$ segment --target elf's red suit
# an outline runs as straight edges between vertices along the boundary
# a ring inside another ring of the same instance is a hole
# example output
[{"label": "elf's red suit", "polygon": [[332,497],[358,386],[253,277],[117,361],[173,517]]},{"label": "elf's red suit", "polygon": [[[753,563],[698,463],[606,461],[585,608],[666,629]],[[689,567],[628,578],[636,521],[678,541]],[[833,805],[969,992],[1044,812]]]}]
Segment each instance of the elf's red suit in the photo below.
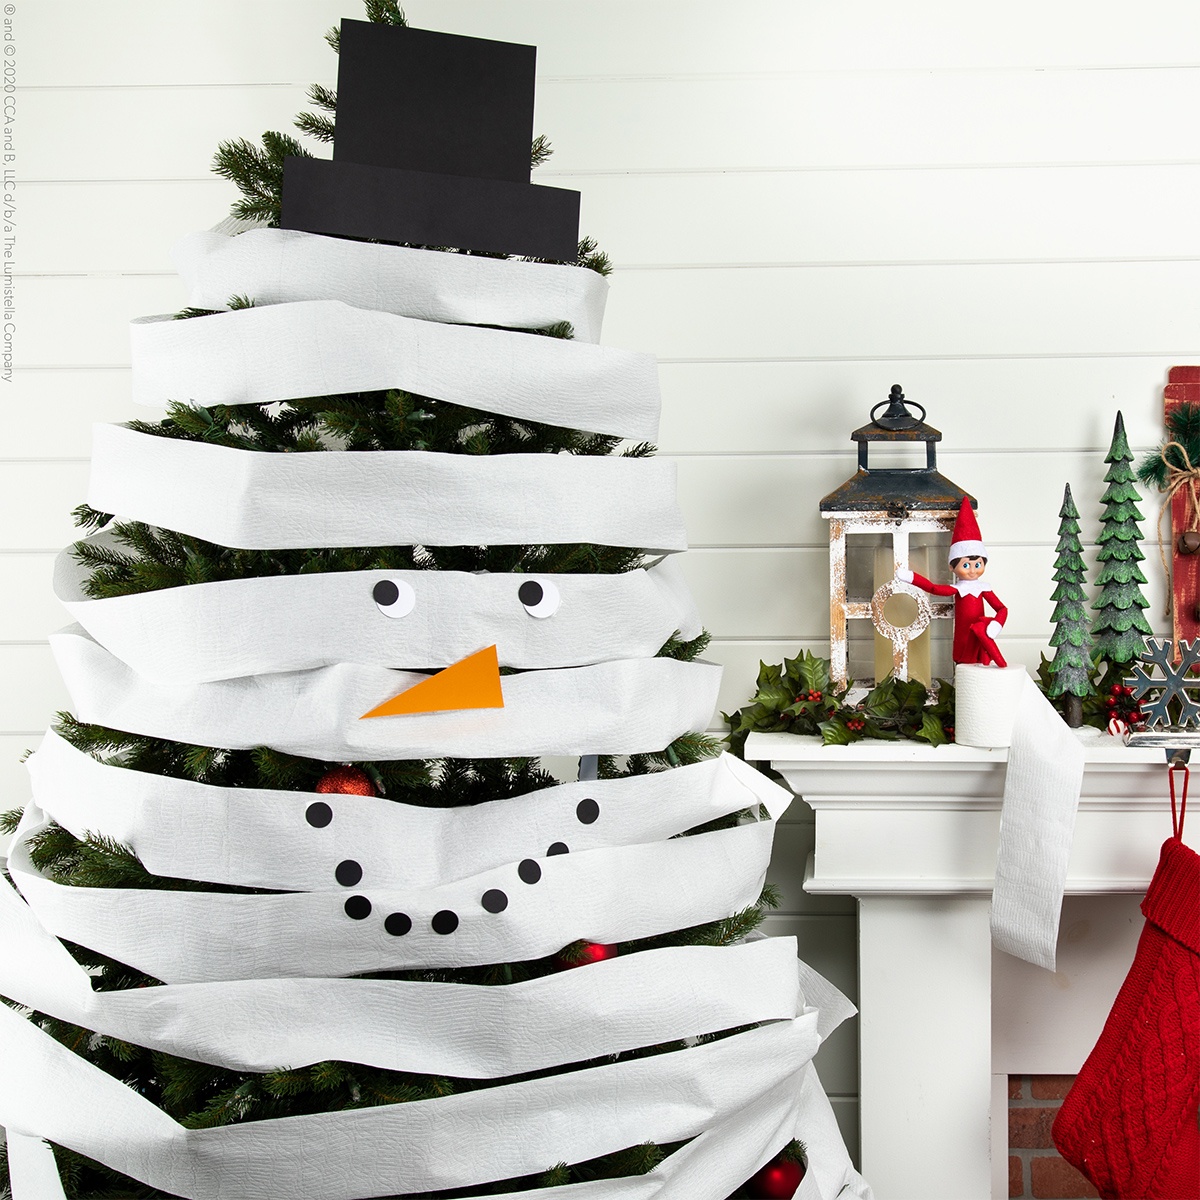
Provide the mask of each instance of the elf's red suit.
[{"label": "elf's red suit", "polygon": [[[999,630],[1006,622],[1008,611],[996,595],[979,580],[961,580],[953,584],[937,584],[918,574],[905,571],[898,573],[898,577],[931,594],[955,598],[952,655],[955,664],[966,663],[994,664],[1005,668],[1006,662],[994,639]],[[996,612],[994,618],[987,617],[984,601]]]}]

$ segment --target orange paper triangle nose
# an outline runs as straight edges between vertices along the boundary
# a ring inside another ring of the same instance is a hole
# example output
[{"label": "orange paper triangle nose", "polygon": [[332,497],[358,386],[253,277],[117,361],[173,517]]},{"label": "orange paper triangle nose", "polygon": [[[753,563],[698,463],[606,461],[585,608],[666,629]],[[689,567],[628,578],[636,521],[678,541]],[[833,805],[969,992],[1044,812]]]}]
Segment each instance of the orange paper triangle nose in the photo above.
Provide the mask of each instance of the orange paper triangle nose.
[{"label": "orange paper triangle nose", "polygon": [[496,646],[492,645],[453,664],[364,714],[362,719],[384,716],[484,708],[503,708],[504,703],[499,672]]}]

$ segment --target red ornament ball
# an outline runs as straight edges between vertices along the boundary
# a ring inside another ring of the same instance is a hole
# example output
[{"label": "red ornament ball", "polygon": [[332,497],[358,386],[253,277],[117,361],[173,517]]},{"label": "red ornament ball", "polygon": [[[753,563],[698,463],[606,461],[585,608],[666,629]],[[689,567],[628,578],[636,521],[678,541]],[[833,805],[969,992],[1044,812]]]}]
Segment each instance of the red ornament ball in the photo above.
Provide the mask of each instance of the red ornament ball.
[{"label": "red ornament ball", "polygon": [[377,791],[371,778],[363,769],[349,765],[342,765],[329,769],[318,781],[314,789],[316,793],[354,795],[370,797],[377,796]]},{"label": "red ornament ball", "polygon": [[602,961],[616,957],[618,953],[618,945],[588,942],[582,946],[578,957],[570,960],[560,956],[557,960],[557,965],[562,970],[570,969]]},{"label": "red ornament ball", "polygon": [[762,1167],[746,1184],[748,1195],[756,1200],[790,1200],[794,1195],[804,1175],[804,1167],[798,1162],[777,1157]]}]

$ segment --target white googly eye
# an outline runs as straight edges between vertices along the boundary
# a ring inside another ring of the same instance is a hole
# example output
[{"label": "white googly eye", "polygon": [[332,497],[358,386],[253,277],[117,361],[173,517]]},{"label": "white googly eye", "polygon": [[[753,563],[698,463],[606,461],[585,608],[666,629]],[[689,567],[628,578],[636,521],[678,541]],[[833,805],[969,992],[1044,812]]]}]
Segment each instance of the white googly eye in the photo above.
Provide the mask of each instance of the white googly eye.
[{"label": "white googly eye", "polygon": [[401,618],[407,616],[414,608],[416,599],[414,589],[402,580],[383,579],[375,584],[372,594],[376,605],[380,612],[391,618]]},{"label": "white googly eye", "polygon": [[552,616],[558,609],[560,602],[560,594],[556,585],[548,580],[537,580],[531,579],[522,583],[518,591],[518,597],[525,610],[530,616],[540,619]]}]

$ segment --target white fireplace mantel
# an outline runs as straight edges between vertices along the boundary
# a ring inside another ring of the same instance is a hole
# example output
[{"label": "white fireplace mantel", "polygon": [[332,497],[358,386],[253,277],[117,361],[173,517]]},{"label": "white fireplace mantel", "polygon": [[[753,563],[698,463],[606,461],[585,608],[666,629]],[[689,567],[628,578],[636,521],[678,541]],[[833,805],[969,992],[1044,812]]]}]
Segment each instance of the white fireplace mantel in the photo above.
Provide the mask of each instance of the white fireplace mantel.
[{"label": "white fireplace mantel", "polygon": [[[780,734],[750,734],[745,759],[769,762],[816,813],[815,850],[804,870],[806,891],[854,895],[859,901],[860,1110],[863,1172],[880,1200],[982,1200],[1007,1196],[1005,1074],[1019,1058],[1023,1073],[1074,1073],[1097,1036],[1110,999],[1073,995],[1067,980],[999,955],[1005,980],[995,1000],[988,915],[1008,751],[952,745],[935,748],[912,742],[863,741],[844,747],[824,747],[817,738]],[[1081,730],[1086,764],[1066,887],[1068,895],[1127,896],[1130,907],[1147,887],[1170,827],[1165,754],[1160,748],[1131,748],[1096,730]],[[1038,1045],[1014,1052],[1011,1044],[1022,1035],[1007,1027],[995,1035],[1004,1048],[993,1054],[993,1002],[1005,1012],[1034,1005]],[[996,1106],[995,1142],[990,1123]]]}]

